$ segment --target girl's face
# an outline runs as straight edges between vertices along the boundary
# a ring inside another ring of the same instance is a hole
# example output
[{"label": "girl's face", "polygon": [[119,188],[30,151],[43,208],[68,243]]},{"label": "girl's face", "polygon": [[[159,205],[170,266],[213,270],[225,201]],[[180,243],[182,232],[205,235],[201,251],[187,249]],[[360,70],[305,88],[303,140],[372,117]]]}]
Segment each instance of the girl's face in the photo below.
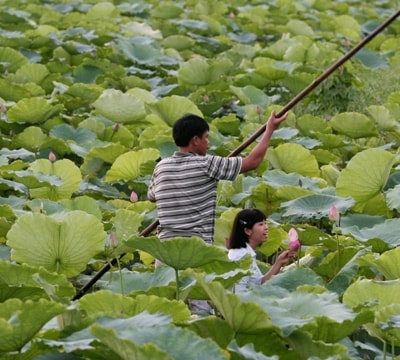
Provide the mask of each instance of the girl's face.
[{"label": "girl's face", "polygon": [[251,229],[245,229],[245,231],[249,238],[249,244],[254,248],[261,246],[268,238],[268,225],[266,221],[265,220],[260,222],[255,223]]}]

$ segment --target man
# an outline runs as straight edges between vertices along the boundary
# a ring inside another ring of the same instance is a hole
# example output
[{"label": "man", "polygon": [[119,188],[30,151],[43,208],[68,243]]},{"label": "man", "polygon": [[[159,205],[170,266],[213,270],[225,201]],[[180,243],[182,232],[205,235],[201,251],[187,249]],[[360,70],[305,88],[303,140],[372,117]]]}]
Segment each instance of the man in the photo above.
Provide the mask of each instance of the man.
[{"label": "man", "polygon": [[161,240],[176,237],[188,237],[197,236],[203,239],[207,244],[213,244],[217,188],[218,180],[233,180],[240,174],[257,168],[265,156],[272,134],[287,117],[287,113],[278,119],[273,111],[267,122],[265,131],[261,139],[246,157],[224,157],[207,155],[209,144],[209,124],[202,118],[193,114],[187,114],[176,121],[173,127],[173,136],[175,143],[180,149],[171,156],[161,160],[156,166],[148,190],[148,200],[156,202],[159,222],[158,235]]}]

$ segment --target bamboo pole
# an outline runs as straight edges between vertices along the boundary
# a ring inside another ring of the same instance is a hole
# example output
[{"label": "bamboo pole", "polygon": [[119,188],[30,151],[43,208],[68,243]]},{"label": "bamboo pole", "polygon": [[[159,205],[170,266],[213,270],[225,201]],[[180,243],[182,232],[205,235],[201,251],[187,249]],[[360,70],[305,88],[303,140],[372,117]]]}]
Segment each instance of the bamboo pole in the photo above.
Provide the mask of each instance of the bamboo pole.
[{"label": "bamboo pole", "polygon": [[[363,39],[354,47],[342,57],[340,58],[304,89],[280,110],[276,115],[278,118],[282,116],[291,109],[330,75],[333,72],[348,60],[369,42],[378,34],[396,19],[400,14],[400,10],[395,13],[368,35]],[[113,259],[110,263],[105,264],[95,275],[92,279],[79,290],[72,300],[76,300],[83,296],[106,272],[110,270],[111,266],[116,263],[117,259]],[[238,156],[237,155],[257,139],[266,129],[266,125],[264,125],[239,146],[231,152],[228,157]],[[138,235],[146,237],[151,234],[157,227],[159,223],[158,218]],[[126,254],[122,254],[121,257],[125,255]]]}]

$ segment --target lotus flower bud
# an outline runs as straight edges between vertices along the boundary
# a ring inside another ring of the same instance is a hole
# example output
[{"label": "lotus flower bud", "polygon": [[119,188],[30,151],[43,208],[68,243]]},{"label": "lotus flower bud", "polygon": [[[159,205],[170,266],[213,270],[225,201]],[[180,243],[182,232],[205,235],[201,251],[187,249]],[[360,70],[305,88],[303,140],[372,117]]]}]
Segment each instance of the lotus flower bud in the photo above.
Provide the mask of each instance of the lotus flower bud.
[{"label": "lotus flower bud", "polygon": [[48,157],[51,162],[55,162],[56,160],[56,155],[54,154],[55,153],[51,151],[48,156]]},{"label": "lotus flower bud", "polygon": [[328,216],[331,221],[337,222],[340,218],[340,214],[338,210],[335,205],[332,205],[330,208]]},{"label": "lotus flower bud", "polygon": [[300,248],[301,244],[299,240],[297,231],[293,228],[291,228],[288,233],[289,241],[289,249],[292,251],[296,251]]},{"label": "lotus flower bud", "polygon": [[133,190],[130,195],[130,201],[133,202],[137,202],[138,200],[138,196]]}]

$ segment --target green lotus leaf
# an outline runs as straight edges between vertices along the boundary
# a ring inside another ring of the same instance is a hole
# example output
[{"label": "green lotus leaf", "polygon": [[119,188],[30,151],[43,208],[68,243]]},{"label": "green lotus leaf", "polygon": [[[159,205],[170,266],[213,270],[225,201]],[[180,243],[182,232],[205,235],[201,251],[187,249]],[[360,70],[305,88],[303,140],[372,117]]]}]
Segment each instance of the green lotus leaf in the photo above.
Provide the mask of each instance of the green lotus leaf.
[{"label": "green lotus leaf", "polygon": [[156,115],[170,126],[173,126],[176,120],[185,114],[190,113],[203,117],[203,115],[194,102],[193,102],[186,97],[175,95],[165,97],[160,100],[156,103],[152,104],[146,104],[146,108],[148,108],[152,113]]},{"label": "green lotus leaf", "polygon": [[93,317],[107,316],[112,317],[120,317],[121,313],[126,317],[134,316],[146,311],[152,314],[161,313],[165,314],[171,317],[173,320],[178,322],[188,320],[190,316],[190,312],[186,304],[180,301],[164,299],[153,295],[138,295],[134,298],[128,297],[121,294],[116,294],[106,290],[101,290],[93,294],[88,294],[79,300],[79,309],[85,312],[88,316]]},{"label": "green lotus leaf", "polygon": [[[126,269],[121,269],[121,272],[117,271],[113,271],[113,273],[104,275],[102,279],[98,283],[99,288],[111,291],[115,293],[121,293],[121,280],[123,283],[123,288],[126,294],[130,294],[148,292],[160,287],[166,287],[175,283],[176,279],[176,272],[170,267],[165,266],[155,267],[154,271],[141,272],[135,271],[129,271]],[[173,292],[174,297],[176,291],[174,287]]]},{"label": "green lotus leaf", "polygon": [[328,122],[319,117],[313,116],[308,114],[302,116],[296,120],[296,126],[304,136],[314,137],[318,133],[323,133],[328,134],[332,131],[330,127]]},{"label": "green lotus leaf", "polygon": [[313,194],[311,195],[307,195],[281,204],[282,209],[284,210],[283,215],[288,216],[311,218],[319,219],[328,217],[329,211],[332,205],[335,205],[339,212],[343,214],[354,205],[354,201],[351,197],[343,198],[335,196],[320,194]]},{"label": "green lotus leaf", "polygon": [[144,150],[132,151],[128,152],[121,155],[116,159],[110,169],[106,174],[106,181],[111,182],[121,180],[132,181],[139,177],[148,174],[144,171],[146,163],[151,163],[155,165],[155,161],[159,158],[159,154],[158,150],[154,149],[142,149]]},{"label": "green lotus leaf", "polygon": [[397,122],[390,113],[390,112],[386,107],[382,106],[374,105],[372,105],[367,108],[367,110],[372,117],[375,121],[376,122],[379,129],[385,131],[395,131],[397,128]]},{"label": "green lotus leaf", "polygon": [[231,91],[245,104],[251,104],[258,105],[264,109],[268,107],[271,102],[271,97],[267,96],[264,91],[261,90],[251,85],[249,85],[242,88],[237,87],[233,86],[230,87]]},{"label": "green lotus leaf", "polygon": [[180,6],[179,5],[173,2],[169,2],[165,3],[163,2],[161,3],[157,3],[155,7],[153,8],[152,12],[152,16],[156,18],[165,19],[174,19],[178,18],[180,14],[185,10]]},{"label": "green lotus leaf", "polygon": [[179,51],[192,48],[193,47],[195,42],[189,37],[188,37],[184,35],[176,34],[178,35],[171,35],[162,40],[162,43],[165,48],[173,48]]},{"label": "green lotus leaf", "polygon": [[80,210],[84,211],[89,214],[93,215],[100,220],[102,219],[102,213],[99,205],[97,201],[91,197],[87,196],[79,196],[72,199],[63,199],[58,202],[63,205],[66,209],[73,210]]},{"label": "green lotus leaf", "polygon": [[363,114],[352,112],[354,113],[341,113],[336,115],[332,117],[329,123],[332,128],[339,133],[356,139],[366,137],[379,136],[375,125],[373,121],[369,118]]},{"label": "green lotus leaf", "polygon": [[276,329],[272,323],[269,315],[260,308],[259,305],[252,302],[242,302],[238,296],[234,294],[226,292],[222,285],[216,282],[206,282],[199,274],[196,279],[204,289],[215,306],[234,331],[235,333],[256,334],[262,331],[262,333]]},{"label": "green lotus leaf", "polygon": [[368,307],[374,310],[378,310],[388,305],[400,303],[400,279],[383,281],[364,279],[360,279],[349,286],[343,295],[343,302],[352,308],[360,306]]},{"label": "green lotus leaf", "polygon": [[280,145],[273,149],[269,149],[267,153],[267,157],[273,166],[273,167],[281,170],[287,173],[296,173],[300,174],[304,176],[319,176],[319,167],[317,162],[314,156],[310,152],[310,151],[299,145],[290,143],[286,143],[281,145]]},{"label": "green lotus leaf", "polygon": [[332,18],[333,23],[335,26],[335,31],[340,34],[343,34],[344,36],[349,38],[355,41],[357,41],[361,40],[360,38],[360,34],[362,33],[360,24],[358,23],[356,19],[351,16],[347,15],[340,15]]},{"label": "green lotus leaf", "polygon": [[376,269],[383,275],[386,280],[394,280],[400,278],[400,248],[394,248],[396,249],[389,250],[385,252],[377,258],[371,254],[358,260],[360,264],[366,266],[370,266]]},{"label": "green lotus leaf", "polygon": [[60,186],[63,184],[62,180],[58,177],[53,175],[49,175],[41,173],[36,173],[30,170],[24,170],[20,171],[16,171],[13,175],[13,178],[23,184],[30,189],[45,186],[49,186],[49,187],[53,186],[55,187]]},{"label": "green lotus leaf", "polygon": [[308,36],[312,37],[314,35],[314,31],[312,29],[306,22],[298,20],[292,19],[286,24],[289,32],[294,35],[301,35]]},{"label": "green lotus leaf", "polygon": [[361,50],[356,53],[354,57],[362,62],[364,66],[374,69],[388,69],[389,65],[386,58],[375,52],[368,49],[362,48]]},{"label": "green lotus leaf", "polygon": [[345,169],[342,170],[336,184],[336,192],[338,196],[347,197],[352,197],[358,203],[362,204],[373,198],[381,193],[388,180],[391,170],[395,160],[395,156],[389,152],[379,149],[371,148],[358,153],[350,160]]},{"label": "green lotus leaf", "polygon": [[[347,306],[339,302],[337,294],[331,292],[317,293],[308,293],[301,291],[296,291],[283,295],[271,297],[265,295],[261,296],[256,293],[251,292],[241,295],[242,301],[250,302],[254,302],[269,314],[274,325],[282,329],[283,336],[288,336],[297,329],[304,329],[312,331],[316,333],[315,338],[326,338],[327,342],[334,342],[342,339],[337,334],[329,333],[329,325],[323,335],[321,331],[318,336],[317,324],[317,320],[333,326],[337,325],[336,329],[341,330],[339,326],[346,322],[351,322],[355,320],[356,314]],[[339,332],[345,336],[350,334],[353,328],[348,326]],[[295,276],[295,271],[293,271],[291,276]]]},{"label": "green lotus leaf", "polygon": [[[69,280],[63,275],[49,272],[43,268],[32,267],[25,264],[24,265],[14,264],[7,261],[0,261],[0,284],[6,284],[11,291],[12,297],[17,298],[18,296],[21,300],[28,299],[32,300],[37,296],[43,297],[46,291],[51,299],[59,302],[63,299],[65,301],[69,300],[75,293],[75,289]],[[5,296],[5,291],[1,291],[2,302],[8,300]],[[52,284],[49,289],[49,284]]]},{"label": "green lotus leaf", "polygon": [[119,242],[123,242],[133,235],[138,233],[139,228],[140,228],[144,218],[144,216],[135,212],[129,210],[123,209],[119,209],[115,212],[114,225],[116,237]]},{"label": "green lotus leaf", "polygon": [[44,325],[55,316],[62,313],[66,310],[64,306],[58,303],[42,299],[36,302],[30,300],[23,302],[17,299],[10,299],[1,304],[0,311],[0,348],[2,352],[8,352],[21,351],[24,345],[31,341]]},{"label": "green lotus leaf", "polygon": [[79,186],[82,179],[81,173],[79,169],[71,160],[65,159],[59,160],[52,162],[46,159],[40,159],[31,164],[29,169],[37,173],[58,176],[63,182],[62,184],[57,186],[53,185],[43,187],[39,187],[30,189],[31,198],[43,198],[55,200],[70,198],[73,193],[79,190]]},{"label": "green lotus leaf", "polygon": [[118,10],[113,4],[105,2],[100,2],[91,7],[87,13],[87,18],[92,20],[97,19],[107,21],[118,16],[119,12]]},{"label": "green lotus leaf", "polygon": [[62,139],[66,141],[73,141],[78,144],[92,143],[96,138],[96,134],[88,129],[80,128],[76,129],[70,125],[66,124],[62,124],[54,127],[50,131],[50,136]]},{"label": "green lotus leaf", "polygon": [[157,42],[152,40],[148,37],[135,36],[131,38],[133,39],[121,38],[117,39],[116,48],[127,58],[136,63],[144,65],[153,66],[160,66],[163,62],[163,55],[160,46]]},{"label": "green lotus leaf", "polygon": [[240,124],[240,120],[233,114],[230,114],[230,115],[214,119],[212,122],[212,125],[216,126],[219,132],[226,135],[237,136],[240,134],[239,128]]},{"label": "green lotus leaf", "polygon": [[18,51],[14,49],[7,47],[0,47],[0,63],[5,64],[6,68],[11,72],[15,72],[17,70],[23,65],[27,63],[28,63],[28,59],[24,56]]},{"label": "green lotus leaf", "polygon": [[210,83],[216,80],[227,73],[233,65],[231,61],[227,59],[209,61],[205,59],[201,58],[194,58],[184,63],[180,68],[178,72],[178,80],[181,84],[190,86],[205,85]]},{"label": "green lotus leaf", "polygon": [[50,73],[46,66],[42,64],[36,64],[28,63],[23,65],[17,70],[14,78],[20,80],[16,82],[21,82],[23,83],[28,82],[32,82],[37,84],[41,84],[42,82]]},{"label": "green lotus leaf", "polygon": [[37,97],[31,98],[25,98],[19,101],[7,111],[8,120],[13,123],[28,123],[33,124],[38,123],[42,123],[54,116],[60,113],[63,107],[62,105],[51,105],[46,99]]},{"label": "green lotus leaf", "polygon": [[195,268],[214,261],[230,262],[225,251],[216,247],[207,245],[202,239],[197,237],[185,238],[178,237],[165,241],[161,241],[156,237],[151,237],[146,238],[138,237],[133,237],[125,241],[125,245],[148,253],[165,264],[172,267],[177,270],[182,270],[188,268]]},{"label": "green lotus leaf", "polygon": [[[11,256],[14,261],[21,263],[25,263],[32,266],[42,266],[48,270],[69,276],[75,276],[85,269],[89,260],[104,249],[104,241],[106,236],[102,224],[97,218],[82,211],[78,210],[59,214],[52,216],[47,216],[43,214],[27,214],[22,216],[15,222],[8,234],[7,245],[11,247]],[[26,242],[29,238],[29,247]]]},{"label": "green lotus leaf", "polygon": [[391,189],[386,192],[386,198],[387,204],[390,209],[396,209],[398,212],[400,209],[400,185],[396,185],[395,187]]},{"label": "green lotus leaf", "polygon": [[[188,359],[199,360],[204,359],[223,360],[227,360],[228,356],[215,342],[208,338],[203,338],[188,329],[171,325],[158,325],[156,321],[161,315],[150,315],[146,313],[142,313],[133,318],[112,320],[106,319],[91,326],[91,331],[101,342],[105,344],[124,359],[129,360],[137,357],[137,349],[143,351],[147,350],[147,356],[141,357],[144,359],[148,358],[155,359]],[[149,352],[150,349],[155,351]]]},{"label": "green lotus leaf", "polygon": [[43,133],[42,129],[36,126],[31,126],[26,128],[20,133],[15,136],[14,139],[15,144],[24,148],[32,151],[36,151],[41,148],[42,145],[46,140],[48,138],[47,135]]},{"label": "green lotus leaf", "polygon": [[283,62],[278,62],[273,60],[269,58],[257,58],[254,60],[255,72],[263,76],[272,81],[276,81],[282,79],[288,75],[288,74],[292,73],[296,66],[297,65],[293,63]]},{"label": "green lotus leaf", "polygon": [[234,340],[230,342],[228,347],[227,348],[231,354],[234,354],[240,358],[247,359],[254,359],[273,360],[277,360],[280,358],[276,356],[267,356],[262,352],[257,352],[254,347],[254,343],[249,343],[243,346],[238,346],[237,342]]},{"label": "green lotus leaf", "polygon": [[102,94],[93,104],[96,114],[101,115],[116,123],[133,123],[143,119],[145,115],[144,105],[143,101],[128,93],[122,93],[121,91],[112,89],[107,89]]}]

